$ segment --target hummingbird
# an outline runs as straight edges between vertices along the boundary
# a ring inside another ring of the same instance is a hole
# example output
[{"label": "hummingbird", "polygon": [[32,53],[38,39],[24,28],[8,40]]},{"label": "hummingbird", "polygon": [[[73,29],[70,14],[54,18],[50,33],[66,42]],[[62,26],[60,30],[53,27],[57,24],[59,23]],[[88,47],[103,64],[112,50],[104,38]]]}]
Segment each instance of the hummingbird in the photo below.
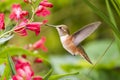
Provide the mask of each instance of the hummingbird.
[{"label": "hummingbird", "polygon": [[58,25],[54,26],[56,25],[45,24],[48,26],[55,27],[57,30],[60,37],[60,40],[64,49],[70,53],[75,56],[76,55],[80,55],[90,63],[92,64],[91,60],[90,59],[86,53],[84,49],[80,44],[84,39],[85,39],[97,29],[101,23],[100,21],[96,21],[98,22],[94,22],[87,25],[81,29],[79,29],[79,30],[72,34],[70,34],[68,27],[69,26],[63,25]]}]

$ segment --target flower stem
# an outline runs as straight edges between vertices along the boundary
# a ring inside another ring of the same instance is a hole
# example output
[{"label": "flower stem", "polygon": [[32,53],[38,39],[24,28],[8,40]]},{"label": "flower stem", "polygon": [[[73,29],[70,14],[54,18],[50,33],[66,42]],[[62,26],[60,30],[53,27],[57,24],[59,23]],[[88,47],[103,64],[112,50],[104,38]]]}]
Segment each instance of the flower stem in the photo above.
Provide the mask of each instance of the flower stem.
[{"label": "flower stem", "polygon": [[12,30],[6,32],[1,35],[0,34],[0,38],[4,37],[5,35],[10,33],[14,31],[14,29],[10,29]]},{"label": "flower stem", "polygon": [[35,11],[37,9],[35,9],[33,4],[31,4],[32,11],[32,15],[30,21],[31,23],[34,19]]}]

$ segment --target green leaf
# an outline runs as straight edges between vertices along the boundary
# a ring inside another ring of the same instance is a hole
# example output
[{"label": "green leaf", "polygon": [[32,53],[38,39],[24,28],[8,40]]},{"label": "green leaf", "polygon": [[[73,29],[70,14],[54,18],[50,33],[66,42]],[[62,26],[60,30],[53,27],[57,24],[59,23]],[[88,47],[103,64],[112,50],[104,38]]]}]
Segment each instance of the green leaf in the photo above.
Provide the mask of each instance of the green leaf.
[{"label": "green leaf", "polygon": [[14,35],[12,34],[9,34],[5,35],[5,36],[0,38],[0,44],[2,44],[11,39],[11,37],[12,39]]},{"label": "green leaf", "polygon": [[12,32],[12,30],[14,26],[15,25],[9,25],[11,26],[7,26],[4,31],[0,33],[0,44],[2,44],[9,40],[14,36]]},{"label": "green leaf", "polygon": [[48,79],[51,80],[57,80],[66,76],[68,76],[72,75],[70,76],[74,75],[78,75],[80,73],[78,72],[73,72],[75,73],[70,73],[58,75],[53,75]]},{"label": "green leaf", "polygon": [[0,74],[1,76],[4,72],[5,68],[5,64],[0,64]]},{"label": "green leaf", "polygon": [[44,80],[48,80],[51,75],[53,71],[51,68],[50,70],[43,78]]},{"label": "green leaf", "polygon": [[0,64],[2,64],[7,62],[7,59],[3,58],[0,58]]},{"label": "green leaf", "polygon": [[111,9],[110,4],[108,0],[105,0],[108,12],[110,20],[117,29],[118,29],[117,26],[114,16]]},{"label": "green leaf", "polygon": [[24,55],[31,56],[38,57],[44,60],[44,62],[42,63],[44,63],[50,67],[51,67],[50,63],[43,57],[37,54],[35,54],[25,49],[13,46],[12,47],[8,47],[1,51],[0,54],[1,56],[0,57],[6,57],[6,55],[7,53],[12,56],[15,55],[21,55],[26,54]]},{"label": "green leaf", "polygon": [[4,31],[5,32],[12,30],[12,29],[16,26],[12,24],[12,25],[7,26]]},{"label": "green leaf", "polygon": [[[119,0],[111,0],[111,2],[116,10],[120,18],[120,5]],[[119,7],[118,8],[118,6],[119,6]]]},{"label": "green leaf", "polygon": [[[114,16],[110,6],[110,4],[108,0],[105,0],[108,12],[110,20],[117,29],[118,29]],[[120,39],[115,35],[116,42],[118,46],[119,49],[120,47]],[[120,53],[120,50],[119,51]]]},{"label": "green leaf", "polygon": [[12,59],[11,60],[11,56],[8,55],[10,54],[7,54],[8,62],[13,75],[17,74],[16,73],[15,67]]},{"label": "green leaf", "polygon": [[10,78],[10,69],[8,64],[6,63],[3,75],[2,76],[0,79],[0,80],[4,80],[5,77],[6,79],[7,80],[11,79]]},{"label": "green leaf", "polygon": [[105,21],[112,29],[117,37],[120,39],[120,32],[116,27],[110,20],[109,17],[104,14],[101,10],[97,8],[92,4],[91,4],[89,0],[83,0],[93,11]]}]

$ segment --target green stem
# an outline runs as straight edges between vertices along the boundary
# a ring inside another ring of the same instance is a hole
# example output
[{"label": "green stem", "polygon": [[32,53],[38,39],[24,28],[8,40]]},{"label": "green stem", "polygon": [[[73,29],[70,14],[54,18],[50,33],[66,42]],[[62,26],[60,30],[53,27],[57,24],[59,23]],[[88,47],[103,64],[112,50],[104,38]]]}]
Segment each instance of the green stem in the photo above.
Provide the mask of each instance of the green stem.
[{"label": "green stem", "polygon": [[35,9],[33,4],[31,4],[32,12],[33,12],[31,17],[30,21],[31,23],[34,19],[35,11],[37,9]]},{"label": "green stem", "polygon": [[111,9],[111,7],[109,1],[110,0],[105,0],[106,5],[109,16],[110,20],[116,28],[117,29],[118,29],[117,26],[113,13]]},{"label": "green stem", "polygon": [[112,0],[111,1],[118,14],[120,17],[120,11],[117,6],[115,2]]},{"label": "green stem", "polygon": [[7,34],[8,34],[14,31],[14,29],[10,29],[12,30],[6,32],[1,35],[0,34],[0,38],[1,38]]}]

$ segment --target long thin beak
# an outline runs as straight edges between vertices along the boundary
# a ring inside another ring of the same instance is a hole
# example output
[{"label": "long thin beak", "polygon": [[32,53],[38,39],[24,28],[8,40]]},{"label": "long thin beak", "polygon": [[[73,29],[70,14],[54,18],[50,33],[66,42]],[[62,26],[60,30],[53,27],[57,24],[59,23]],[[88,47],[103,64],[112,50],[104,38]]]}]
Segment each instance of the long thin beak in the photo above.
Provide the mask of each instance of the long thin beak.
[{"label": "long thin beak", "polygon": [[45,24],[46,26],[55,27],[56,29],[56,26],[54,25],[49,24]]}]

